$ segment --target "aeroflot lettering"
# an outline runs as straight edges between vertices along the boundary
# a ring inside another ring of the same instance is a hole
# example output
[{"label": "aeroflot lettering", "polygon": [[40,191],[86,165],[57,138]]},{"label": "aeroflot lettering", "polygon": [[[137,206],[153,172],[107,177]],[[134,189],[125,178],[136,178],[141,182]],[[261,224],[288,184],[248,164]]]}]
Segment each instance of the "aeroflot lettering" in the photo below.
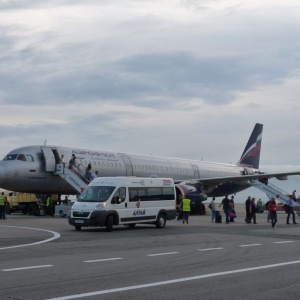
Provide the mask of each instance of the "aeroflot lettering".
[{"label": "aeroflot lettering", "polygon": [[143,210],[135,210],[133,213],[134,216],[141,215],[145,215],[146,210],[145,209]]},{"label": "aeroflot lettering", "polygon": [[83,155],[87,155],[87,154],[92,156],[111,157],[115,157],[114,154],[108,153],[102,153],[90,151],[73,150],[72,150],[72,153],[79,155],[79,154]]}]

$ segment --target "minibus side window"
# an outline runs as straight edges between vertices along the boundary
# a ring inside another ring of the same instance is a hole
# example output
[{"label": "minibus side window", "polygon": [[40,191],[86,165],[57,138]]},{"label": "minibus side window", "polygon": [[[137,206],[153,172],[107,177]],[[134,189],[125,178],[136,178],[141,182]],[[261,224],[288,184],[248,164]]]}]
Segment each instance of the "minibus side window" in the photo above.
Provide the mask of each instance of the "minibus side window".
[{"label": "minibus side window", "polygon": [[148,188],[148,195],[147,200],[150,201],[162,200],[162,192],[161,188],[157,187],[152,187],[154,188],[150,187],[152,188]]},{"label": "minibus side window", "polygon": [[146,200],[146,188],[131,188],[130,186],[129,191],[129,202],[135,202],[139,200],[144,201]]},{"label": "minibus side window", "polygon": [[163,187],[163,195],[162,199],[165,200],[174,200],[175,198],[174,192],[174,188],[168,187]]}]

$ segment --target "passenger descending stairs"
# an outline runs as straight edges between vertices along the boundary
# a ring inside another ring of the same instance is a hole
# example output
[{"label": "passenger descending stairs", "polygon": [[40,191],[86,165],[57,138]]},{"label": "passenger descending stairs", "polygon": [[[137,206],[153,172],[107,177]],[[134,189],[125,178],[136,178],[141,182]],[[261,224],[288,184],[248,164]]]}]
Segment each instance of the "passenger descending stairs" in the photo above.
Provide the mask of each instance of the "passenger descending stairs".
[{"label": "passenger descending stairs", "polygon": [[58,175],[65,180],[75,189],[80,193],[86,188],[89,183],[89,181],[85,178],[84,174],[85,172],[82,167],[78,166],[71,169],[67,168],[69,167],[62,164],[57,164],[56,167],[56,171],[53,175]]},{"label": "passenger descending stairs", "polygon": [[[264,192],[265,192],[268,197],[274,196],[276,199],[277,200],[282,202],[286,204],[290,199],[287,193],[282,190],[274,185],[269,183],[267,184],[263,183],[258,180],[252,180],[252,186],[257,188]],[[293,201],[293,206],[296,207],[300,207],[300,204],[297,202]]]}]

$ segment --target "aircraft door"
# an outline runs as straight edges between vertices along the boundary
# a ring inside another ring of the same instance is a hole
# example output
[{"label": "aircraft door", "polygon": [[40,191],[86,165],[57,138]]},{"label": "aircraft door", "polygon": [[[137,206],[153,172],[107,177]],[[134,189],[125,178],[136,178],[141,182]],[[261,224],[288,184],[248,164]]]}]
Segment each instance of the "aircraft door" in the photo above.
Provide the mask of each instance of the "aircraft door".
[{"label": "aircraft door", "polygon": [[45,160],[45,171],[50,172],[55,172],[56,168],[56,163],[54,154],[51,148],[45,147],[41,147],[41,149],[43,153]]},{"label": "aircraft door", "polygon": [[200,178],[200,174],[199,169],[197,165],[191,165],[193,169],[194,173],[194,179],[199,179]]},{"label": "aircraft door", "polygon": [[123,154],[121,154],[121,156],[124,161],[126,168],[126,176],[133,176],[133,167],[131,161],[129,157]]}]

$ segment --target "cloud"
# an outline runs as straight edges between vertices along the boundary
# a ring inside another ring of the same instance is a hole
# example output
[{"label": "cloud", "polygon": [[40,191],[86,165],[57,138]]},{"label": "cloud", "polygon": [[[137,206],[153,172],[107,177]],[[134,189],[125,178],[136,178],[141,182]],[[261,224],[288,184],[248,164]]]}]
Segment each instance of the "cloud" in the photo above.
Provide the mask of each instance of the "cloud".
[{"label": "cloud", "polygon": [[293,165],[298,163],[297,146],[291,147],[291,141],[297,145],[299,77],[299,12],[299,5],[293,1],[265,3],[257,1],[246,2],[234,0],[220,1],[92,1],[2,1],[0,15],[0,107],[2,114],[0,133],[1,154],[5,155],[10,149],[27,144],[40,144],[46,139],[52,144],[140,153],[235,163],[239,158],[254,124],[260,122],[265,124],[261,162],[267,164]]}]

